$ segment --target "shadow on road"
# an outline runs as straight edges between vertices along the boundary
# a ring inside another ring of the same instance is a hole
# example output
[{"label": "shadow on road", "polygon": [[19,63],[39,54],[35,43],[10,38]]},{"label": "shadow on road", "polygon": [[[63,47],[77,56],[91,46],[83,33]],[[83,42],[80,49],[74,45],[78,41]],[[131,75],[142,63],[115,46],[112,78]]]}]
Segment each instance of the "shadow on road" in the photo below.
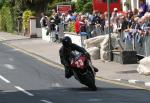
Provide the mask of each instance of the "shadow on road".
[{"label": "shadow on road", "polygon": [[98,88],[98,91],[94,92],[93,91],[89,91],[88,88],[84,87],[81,88],[51,88],[44,90],[29,90],[27,91],[35,95],[32,97],[29,96],[21,92],[15,91],[17,92],[0,92],[0,103],[43,103],[40,101],[46,99],[44,100],[50,101],[53,103],[149,103],[150,101],[150,92],[142,90],[135,89],[131,89],[113,88]]}]

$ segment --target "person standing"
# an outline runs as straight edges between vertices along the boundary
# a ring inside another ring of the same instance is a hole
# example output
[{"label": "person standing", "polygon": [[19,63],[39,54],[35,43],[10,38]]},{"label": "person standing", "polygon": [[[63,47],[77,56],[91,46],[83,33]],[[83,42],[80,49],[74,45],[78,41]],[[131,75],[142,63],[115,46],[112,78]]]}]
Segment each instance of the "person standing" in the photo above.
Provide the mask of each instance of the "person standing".
[{"label": "person standing", "polygon": [[100,12],[96,11],[94,13],[93,21],[92,19],[93,30],[91,34],[93,38],[94,37],[98,35],[98,33],[101,33],[97,31],[100,31],[97,29],[99,29],[101,25],[100,26],[101,20],[101,19],[99,15],[99,13]]},{"label": "person standing", "polygon": [[148,11],[148,7],[145,1],[146,0],[140,0],[139,15],[139,17],[145,16],[143,15]]},{"label": "person standing", "polygon": [[61,23],[61,19],[59,15],[59,13],[56,13],[54,17],[55,25],[55,30],[56,34],[55,32],[55,38],[56,40],[55,41],[59,40],[59,35],[58,37],[59,33],[58,35],[59,29],[59,24]]},{"label": "person standing", "polygon": [[44,15],[46,14],[42,13],[41,14],[42,18],[40,20],[41,27],[46,27],[48,24],[48,17]]}]

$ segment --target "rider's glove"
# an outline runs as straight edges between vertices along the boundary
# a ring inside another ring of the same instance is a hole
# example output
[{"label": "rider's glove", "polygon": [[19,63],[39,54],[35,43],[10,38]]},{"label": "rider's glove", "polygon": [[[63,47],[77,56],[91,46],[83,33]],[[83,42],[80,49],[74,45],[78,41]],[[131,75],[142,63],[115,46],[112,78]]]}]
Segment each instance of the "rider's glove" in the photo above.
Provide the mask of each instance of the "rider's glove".
[{"label": "rider's glove", "polygon": [[64,66],[68,68],[70,67],[69,64],[65,64]]}]

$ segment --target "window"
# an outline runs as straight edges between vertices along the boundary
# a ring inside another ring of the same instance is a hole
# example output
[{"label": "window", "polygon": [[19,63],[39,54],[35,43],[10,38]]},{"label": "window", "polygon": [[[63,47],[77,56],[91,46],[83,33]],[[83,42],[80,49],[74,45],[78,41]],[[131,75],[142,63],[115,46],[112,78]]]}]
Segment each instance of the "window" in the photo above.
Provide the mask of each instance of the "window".
[{"label": "window", "polygon": [[36,28],[41,28],[40,19],[41,18],[37,18],[36,21]]},{"label": "window", "polygon": [[[117,0],[110,0],[110,3],[117,3],[119,1]],[[105,3],[107,3],[107,0],[104,0]]]},{"label": "window", "polygon": [[98,0],[95,2],[102,3],[103,3],[103,0]]}]

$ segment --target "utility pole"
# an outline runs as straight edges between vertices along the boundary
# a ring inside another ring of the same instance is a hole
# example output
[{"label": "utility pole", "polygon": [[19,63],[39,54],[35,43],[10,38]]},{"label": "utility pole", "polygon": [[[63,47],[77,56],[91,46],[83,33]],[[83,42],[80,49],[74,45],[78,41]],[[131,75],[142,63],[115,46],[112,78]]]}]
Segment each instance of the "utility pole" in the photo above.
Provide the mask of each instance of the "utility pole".
[{"label": "utility pole", "polygon": [[109,26],[108,27],[109,39],[109,44],[108,42],[109,46],[109,60],[112,61],[112,52],[111,39],[110,26],[110,0],[107,0],[107,4],[108,16],[108,20]]}]

